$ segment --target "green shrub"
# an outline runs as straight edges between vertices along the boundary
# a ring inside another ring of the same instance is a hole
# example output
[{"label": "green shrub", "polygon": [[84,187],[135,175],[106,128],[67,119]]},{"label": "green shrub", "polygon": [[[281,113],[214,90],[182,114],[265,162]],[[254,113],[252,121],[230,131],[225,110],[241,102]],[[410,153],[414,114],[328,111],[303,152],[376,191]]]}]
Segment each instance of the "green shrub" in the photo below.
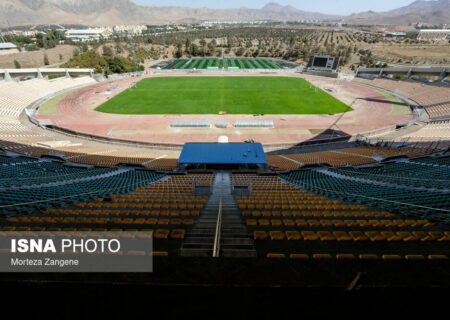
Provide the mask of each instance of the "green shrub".
[{"label": "green shrub", "polygon": [[64,68],[86,68],[95,69],[95,73],[105,73],[109,74],[116,73],[125,73],[139,71],[143,71],[145,67],[141,66],[136,67],[132,59],[128,58],[118,57],[103,57],[98,55],[93,49],[84,53],[79,54],[78,56],[74,57],[62,66]]}]

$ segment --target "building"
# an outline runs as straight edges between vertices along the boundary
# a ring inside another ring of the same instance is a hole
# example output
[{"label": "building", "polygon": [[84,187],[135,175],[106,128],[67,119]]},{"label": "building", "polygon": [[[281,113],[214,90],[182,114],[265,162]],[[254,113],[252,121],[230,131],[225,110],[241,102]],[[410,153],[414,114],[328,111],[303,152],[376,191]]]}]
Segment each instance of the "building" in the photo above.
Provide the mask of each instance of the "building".
[{"label": "building", "polygon": [[442,40],[446,40],[450,38],[450,29],[432,29],[426,30],[428,29],[423,29],[418,32],[417,36],[417,40],[438,40],[436,41]]},{"label": "building", "polygon": [[17,53],[20,52],[20,51],[16,45],[12,43],[8,42],[4,42],[6,43],[0,43],[0,55],[11,54]]},{"label": "building", "polygon": [[71,39],[71,40],[79,42],[79,41],[84,42],[82,41],[98,40],[104,37],[104,39],[109,38],[112,34],[111,30],[105,29],[89,29],[79,30],[73,29],[71,30],[67,30],[65,35],[67,39]]},{"label": "building", "polygon": [[125,33],[135,35],[139,35],[143,33],[143,31],[147,30],[147,26],[143,25],[118,25],[113,27],[113,31],[116,33]]},{"label": "building", "polygon": [[406,37],[407,35],[407,33],[405,32],[389,32],[391,33],[386,33],[385,36],[387,38],[397,38]]}]

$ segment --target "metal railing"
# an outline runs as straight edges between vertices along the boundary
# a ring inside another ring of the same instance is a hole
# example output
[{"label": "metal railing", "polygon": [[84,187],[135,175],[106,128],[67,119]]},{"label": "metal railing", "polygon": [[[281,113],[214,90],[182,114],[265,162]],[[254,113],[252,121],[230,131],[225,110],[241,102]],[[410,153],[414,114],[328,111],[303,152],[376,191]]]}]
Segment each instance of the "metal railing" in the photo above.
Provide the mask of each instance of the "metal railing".
[{"label": "metal railing", "polygon": [[216,226],[216,230],[215,234],[213,250],[213,257],[219,257],[220,253],[220,242],[221,238],[222,218],[222,198],[221,196],[219,203],[219,208]]}]

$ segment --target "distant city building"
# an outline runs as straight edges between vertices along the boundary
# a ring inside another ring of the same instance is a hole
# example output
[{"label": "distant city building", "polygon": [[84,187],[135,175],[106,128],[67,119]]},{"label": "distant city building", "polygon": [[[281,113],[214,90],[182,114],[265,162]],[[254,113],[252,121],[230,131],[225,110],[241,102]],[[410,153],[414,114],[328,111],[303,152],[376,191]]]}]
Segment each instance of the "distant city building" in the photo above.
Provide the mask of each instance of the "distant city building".
[{"label": "distant city building", "polygon": [[67,30],[65,35],[67,39],[71,39],[71,40],[79,42],[79,41],[84,42],[82,41],[98,40],[104,37],[104,39],[109,38],[112,34],[111,30],[107,29],[85,29],[83,30]]},{"label": "distant city building", "polygon": [[20,52],[18,48],[15,44],[8,42],[3,42],[5,43],[0,43],[0,55],[11,54],[17,53]]},{"label": "distant city building", "polygon": [[421,29],[420,31],[419,29],[417,36],[417,40],[446,40],[450,38],[450,29]]},{"label": "distant city building", "polygon": [[126,33],[136,35],[142,34],[144,32],[143,31],[147,30],[147,26],[143,25],[117,25],[113,27],[113,31],[116,33]]},{"label": "distant city building", "polygon": [[237,24],[263,24],[271,21],[261,20],[257,20],[255,21],[203,21],[200,25],[204,27],[210,27],[215,25],[228,24],[232,24],[230,25]]},{"label": "distant city building", "polygon": [[25,30],[27,31],[19,30],[10,30],[6,32],[3,32],[4,35],[17,36],[35,37],[37,34],[42,33],[40,34],[45,34],[44,32],[35,30]]},{"label": "distant city building", "polygon": [[385,37],[390,38],[406,37],[407,35],[407,33],[403,32],[393,32],[391,33],[387,33],[386,32]]}]

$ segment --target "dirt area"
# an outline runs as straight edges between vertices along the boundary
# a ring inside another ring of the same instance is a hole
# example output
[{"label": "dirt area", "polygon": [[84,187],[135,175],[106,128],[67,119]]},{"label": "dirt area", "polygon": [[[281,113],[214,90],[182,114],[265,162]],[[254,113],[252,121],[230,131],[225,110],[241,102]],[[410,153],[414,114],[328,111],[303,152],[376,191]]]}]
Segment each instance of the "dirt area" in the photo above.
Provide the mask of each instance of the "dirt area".
[{"label": "dirt area", "polygon": [[404,63],[432,65],[437,64],[446,64],[450,63],[450,45],[447,43],[439,43],[441,44],[405,45],[398,44],[388,45],[384,45],[369,47],[375,56],[387,61],[395,63]]},{"label": "dirt area", "polygon": [[66,62],[73,57],[73,53],[75,46],[67,45],[60,45],[55,48],[44,50],[35,51],[27,52],[22,52],[14,54],[6,55],[0,55],[0,68],[15,68],[14,60],[17,60],[20,64],[22,68],[29,68],[44,67],[44,57],[46,53],[48,57],[50,65],[54,65],[59,64]]}]

